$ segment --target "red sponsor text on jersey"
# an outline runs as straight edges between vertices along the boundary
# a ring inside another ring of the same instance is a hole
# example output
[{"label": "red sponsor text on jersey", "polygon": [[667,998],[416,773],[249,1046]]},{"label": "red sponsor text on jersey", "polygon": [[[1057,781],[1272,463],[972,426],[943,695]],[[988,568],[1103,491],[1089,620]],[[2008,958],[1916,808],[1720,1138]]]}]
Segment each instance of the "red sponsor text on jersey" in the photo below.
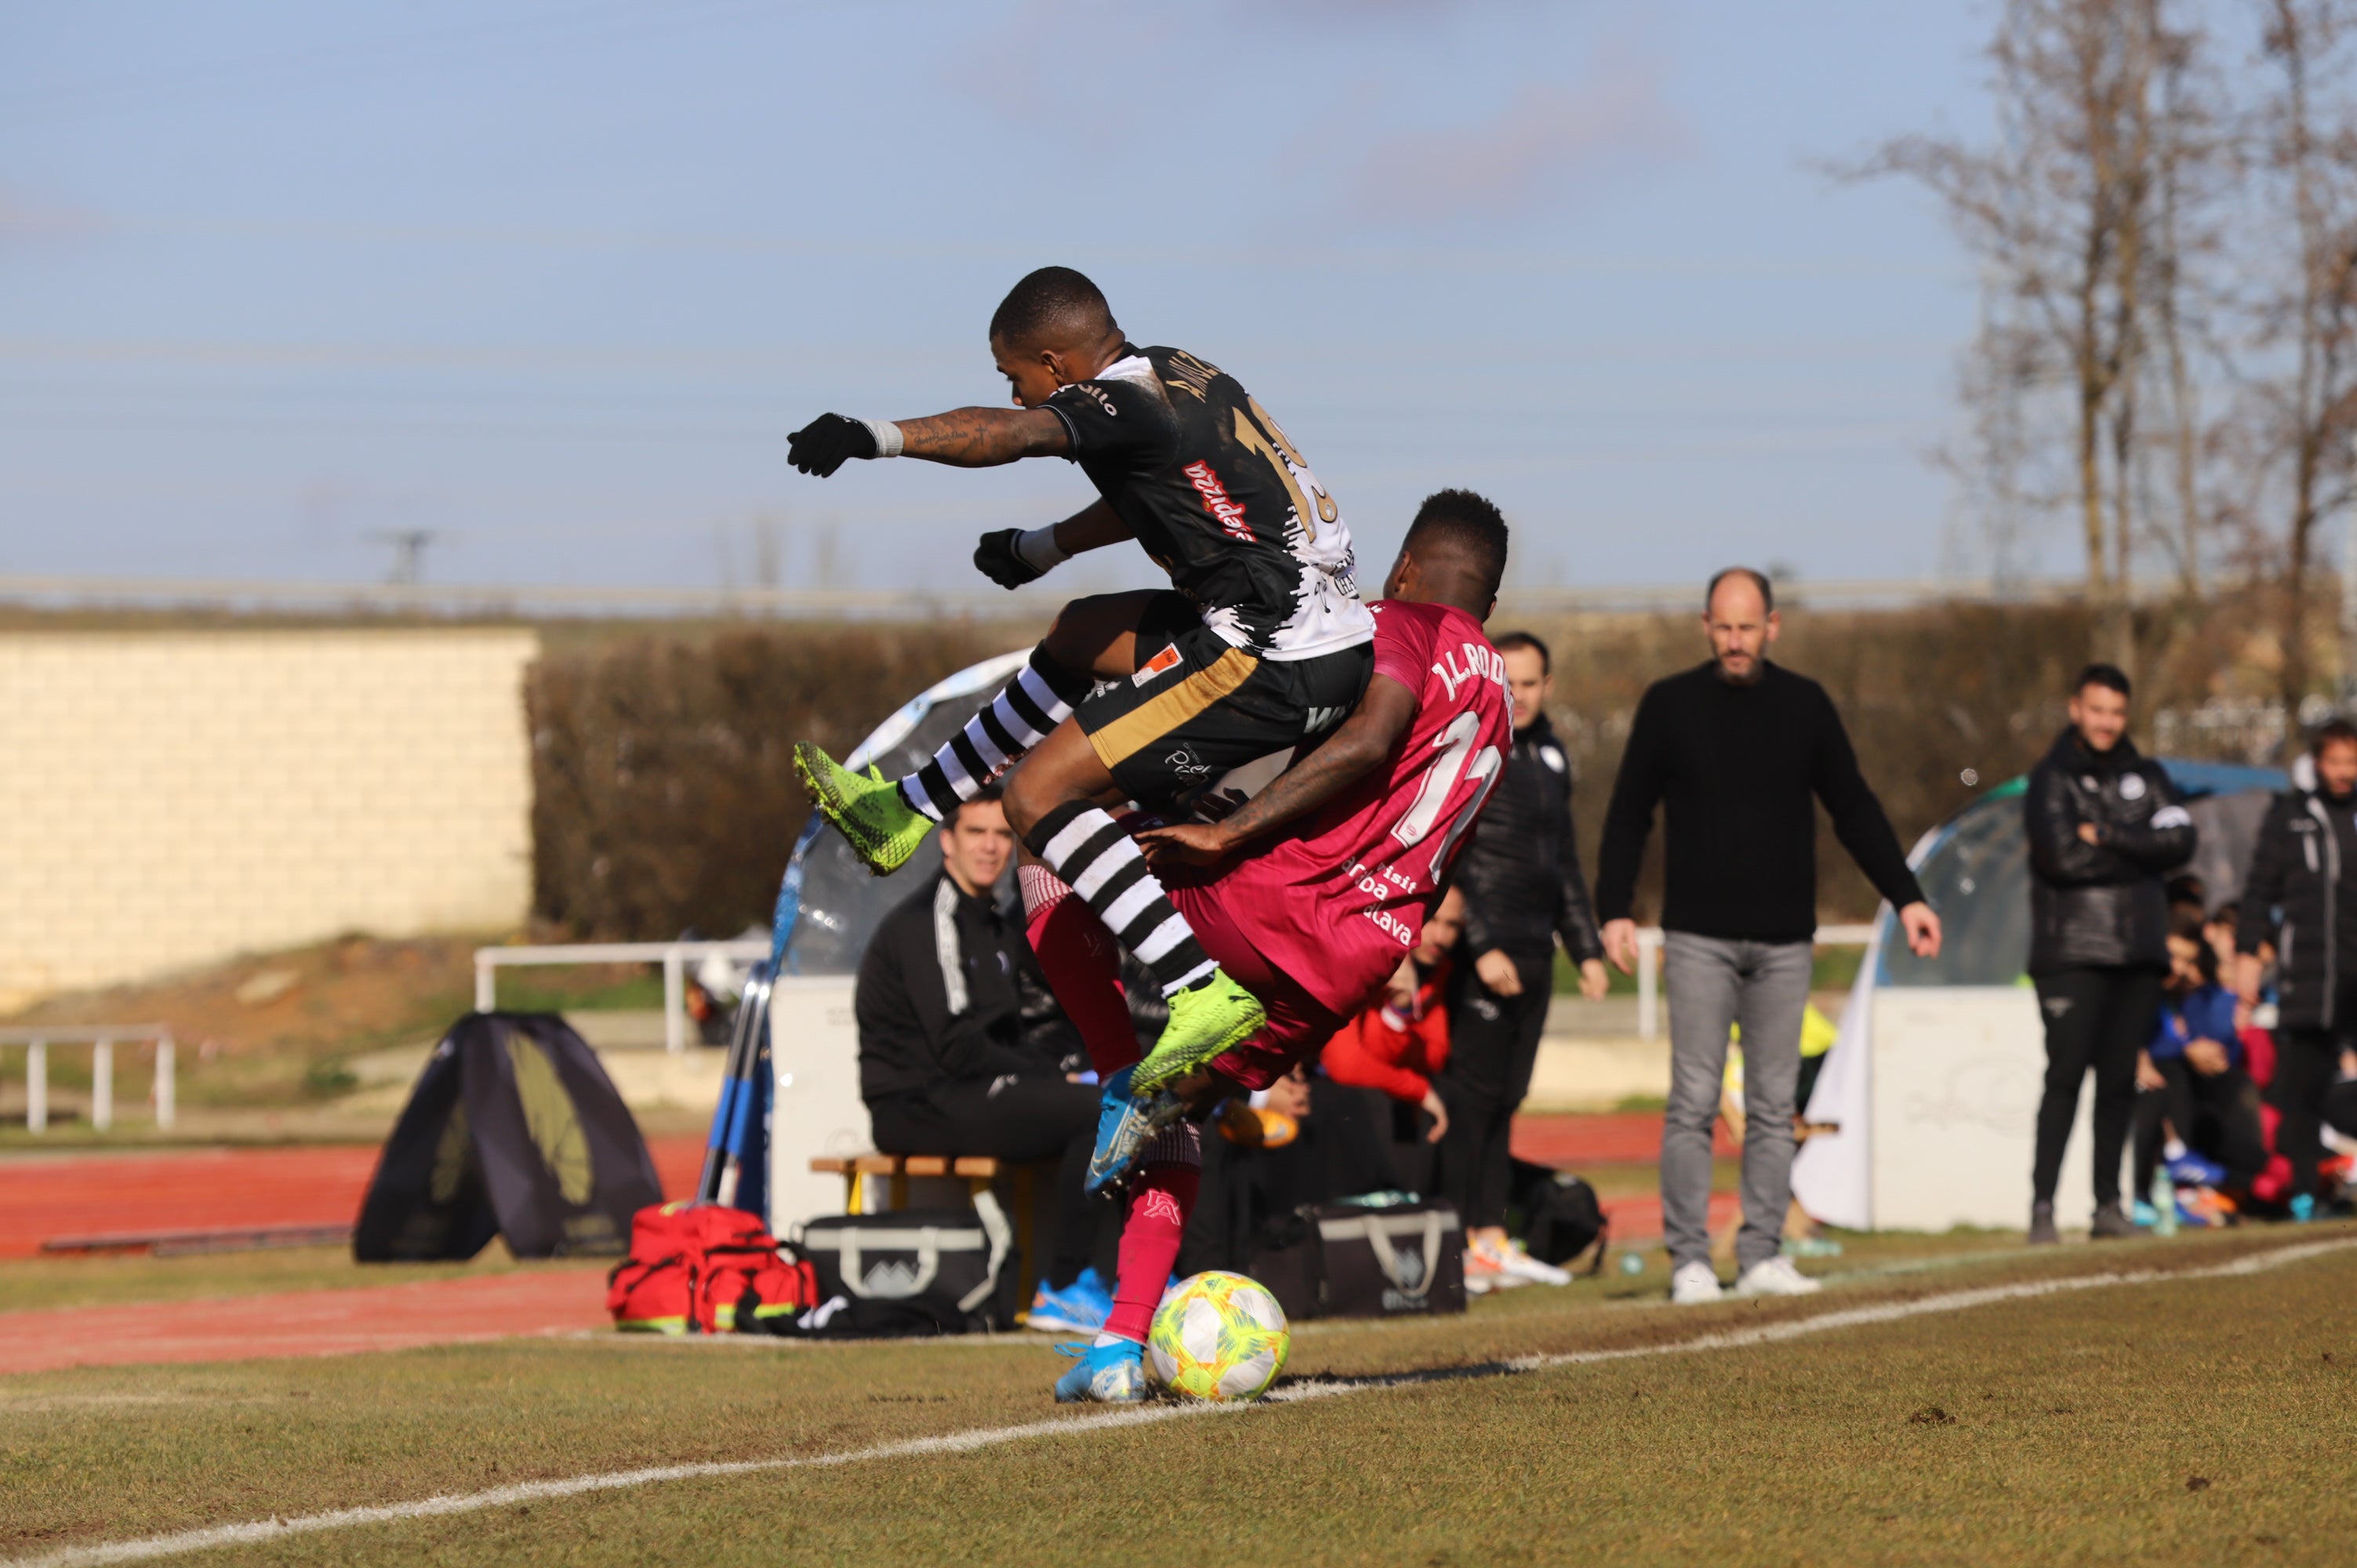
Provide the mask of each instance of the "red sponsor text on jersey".
[{"label": "red sponsor text on jersey", "polygon": [[1432,897],[1497,779],[1511,742],[1511,704],[1501,659],[1471,617],[1450,607],[1385,601],[1375,611],[1374,671],[1415,691],[1418,706],[1406,735],[1385,769],[1334,801],[1298,831],[1231,867],[1216,880],[1222,908],[1262,954],[1338,1013],[1354,1014],[1416,942]]},{"label": "red sponsor text on jersey", "polygon": [[1244,509],[1231,499],[1224,485],[1207,462],[1198,460],[1185,466],[1182,470],[1200,495],[1205,510],[1214,517],[1227,534],[1247,542],[1254,542],[1254,536],[1244,521]]}]

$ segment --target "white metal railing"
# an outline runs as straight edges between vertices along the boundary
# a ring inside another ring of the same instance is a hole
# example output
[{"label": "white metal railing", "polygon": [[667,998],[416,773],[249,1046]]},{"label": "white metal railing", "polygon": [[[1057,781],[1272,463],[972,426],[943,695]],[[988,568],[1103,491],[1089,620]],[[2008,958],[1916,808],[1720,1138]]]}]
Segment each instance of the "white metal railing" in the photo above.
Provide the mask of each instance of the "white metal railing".
[{"label": "white metal railing", "polygon": [[[1660,1036],[1660,993],[1659,970],[1664,933],[1660,927],[1641,928],[1637,933],[1638,1032],[1641,1038],[1650,1041]],[[1867,946],[1871,940],[1877,927],[1874,922],[1818,927],[1813,940],[1816,946]]]},{"label": "white metal railing", "polygon": [[91,1125],[100,1131],[110,1128],[113,1120],[113,1045],[154,1041],[156,1053],[153,1097],[156,1125],[160,1129],[171,1129],[176,1117],[176,1047],[170,1026],[159,1025],[48,1025],[0,1030],[0,1045],[22,1044],[27,1047],[27,1130],[35,1134],[46,1133],[48,1120],[48,1048],[52,1044],[90,1044],[93,1049]]},{"label": "white metal railing", "polygon": [[503,967],[588,965],[637,962],[660,964],[663,971],[665,1048],[673,1055],[684,1053],[688,1038],[684,1002],[685,963],[716,955],[740,961],[762,961],[770,956],[770,941],[765,939],[627,943],[594,943],[480,948],[475,952],[475,1004],[478,1011],[490,1012],[496,1008],[496,970]]}]

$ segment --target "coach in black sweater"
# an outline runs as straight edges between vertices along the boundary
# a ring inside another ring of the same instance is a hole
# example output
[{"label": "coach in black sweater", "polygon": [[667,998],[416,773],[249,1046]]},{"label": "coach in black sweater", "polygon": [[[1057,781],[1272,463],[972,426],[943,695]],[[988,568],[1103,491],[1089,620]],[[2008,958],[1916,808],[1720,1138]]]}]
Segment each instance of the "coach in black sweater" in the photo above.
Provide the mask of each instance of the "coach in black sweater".
[{"label": "coach in black sweater", "polygon": [[1656,805],[1665,806],[1664,965],[1672,1030],[1672,1085],[1663,1142],[1662,1196],[1676,1302],[1717,1300],[1722,1291],[1708,1259],[1707,1207],[1712,1171],[1711,1139],[1731,1026],[1741,1024],[1747,1123],[1741,1183],[1744,1220],[1737,1243],[1738,1294],[1801,1294],[1818,1289],[1780,1253],[1789,1195],[1800,1033],[1810,985],[1816,913],[1814,800],[1823,800],[1840,841],[1900,915],[1912,950],[1928,957],[1937,953],[1941,931],[1880,806],[1861,775],[1838,714],[1819,684],[1766,661],[1765,650],[1781,629],[1765,575],[1734,567],[1711,579],[1703,620],[1715,657],[1707,663],[1652,684],[1640,703],[1607,812],[1596,890],[1607,953],[1625,973],[1636,956],[1633,889]]}]

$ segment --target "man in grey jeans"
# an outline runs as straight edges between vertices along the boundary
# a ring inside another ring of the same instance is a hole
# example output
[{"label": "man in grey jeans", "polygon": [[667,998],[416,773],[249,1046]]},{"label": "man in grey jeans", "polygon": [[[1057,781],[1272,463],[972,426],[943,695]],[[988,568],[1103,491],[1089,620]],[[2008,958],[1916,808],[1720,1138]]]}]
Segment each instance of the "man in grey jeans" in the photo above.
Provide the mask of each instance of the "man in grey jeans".
[{"label": "man in grey jeans", "polygon": [[1821,685],[1767,661],[1764,651],[1781,629],[1766,576],[1738,566],[1711,579],[1703,620],[1714,657],[1705,664],[1653,683],[1640,703],[1606,816],[1595,896],[1608,956],[1626,973],[1636,958],[1633,888],[1656,805],[1665,806],[1665,976],[1671,1019],[1672,1083],[1663,1142],[1661,1192],[1675,1302],[1690,1305],[1721,1298],[1707,1237],[1712,1136],[1731,1026],[1741,1026],[1747,1127],[1742,1162],[1743,1225],[1737,1240],[1738,1294],[1803,1294],[1820,1289],[1781,1254],[1781,1230],[1790,1196],[1800,1034],[1812,977],[1815,905],[1815,800],[1823,800],[1839,839],[1878,889],[1897,908],[1911,950],[1935,957],[1942,933],[1881,807],[1862,777],[1840,718]]}]

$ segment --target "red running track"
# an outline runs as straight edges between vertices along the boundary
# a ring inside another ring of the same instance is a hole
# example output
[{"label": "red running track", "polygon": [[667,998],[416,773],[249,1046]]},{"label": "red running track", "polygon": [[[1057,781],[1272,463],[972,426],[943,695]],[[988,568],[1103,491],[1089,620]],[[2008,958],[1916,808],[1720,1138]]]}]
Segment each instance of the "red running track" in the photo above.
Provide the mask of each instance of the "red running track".
[{"label": "red running track", "polygon": [[603,1268],[554,1266],[503,1274],[380,1286],[274,1294],[236,1298],[0,1313],[0,1375],[80,1367],[226,1361],[268,1357],[339,1355],[606,1328]]},{"label": "red running track", "polygon": [[[603,1268],[557,1266],[500,1275],[188,1302],[0,1313],[0,1375],[82,1366],[236,1360],[262,1355],[336,1355],[604,1327]],[[207,1227],[349,1223],[356,1214],[377,1158],[373,1147],[176,1151],[137,1155],[81,1155],[0,1161],[0,1258],[31,1256],[48,1237]],[[1573,1168],[1656,1160],[1661,1123],[1659,1113],[1518,1118],[1513,1148],[1523,1157]],[[704,1141],[691,1136],[650,1141],[665,1193],[688,1194],[700,1176]],[[1626,1245],[1660,1236],[1660,1202],[1651,1195],[1607,1201],[1614,1241]],[[1711,1200],[1713,1230],[1731,1222],[1735,1199],[1722,1193]]]},{"label": "red running track", "polygon": [[[31,1257],[50,1238],[201,1228],[350,1224],[356,1218],[378,1157],[375,1147],[332,1146],[37,1156],[0,1161],[0,1259]],[[705,1144],[699,1136],[677,1136],[649,1141],[664,1193],[675,1197],[692,1194],[700,1176]]]}]

